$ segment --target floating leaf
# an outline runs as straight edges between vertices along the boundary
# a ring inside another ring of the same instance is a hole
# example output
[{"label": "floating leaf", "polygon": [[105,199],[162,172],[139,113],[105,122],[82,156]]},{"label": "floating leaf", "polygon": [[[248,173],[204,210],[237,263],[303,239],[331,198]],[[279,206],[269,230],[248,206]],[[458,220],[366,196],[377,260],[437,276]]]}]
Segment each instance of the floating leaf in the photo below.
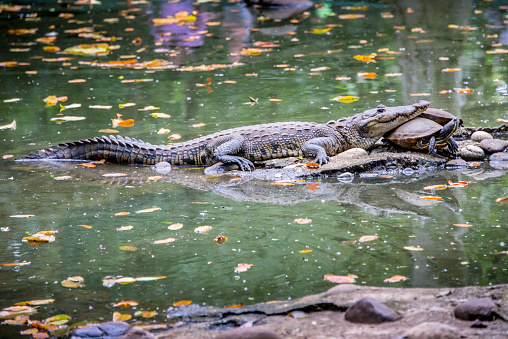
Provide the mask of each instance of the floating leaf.
[{"label": "floating leaf", "polygon": [[508,203],[508,197],[504,197],[496,199],[496,202],[503,203]]},{"label": "floating leaf", "polygon": [[215,238],[214,239],[213,241],[220,245],[224,244],[228,239],[227,237],[220,235]]},{"label": "floating leaf", "polygon": [[96,166],[95,164],[91,163],[83,163],[79,165],[81,166],[91,168],[95,168]]},{"label": "floating leaf", "polygon": [[120,250],[129,251],[136,251],[137,249],[136,247],[132,246],[123,246],[119,247]]},{"label": "floating leaf", "polygon": [[70,121],[79,121],[87,119],[85,118],[87,117],[73,116],[63,116],[59,117],[52,118],[49,120],[59,123]]},{"label": "floating leaf", "polygon": [[412,251],[423,251],[423,248],[419,247],[409,246],[405,246],[404,249]]},{"label": "floating leaf", "polygon": [[115,229],[118,231],[125,231],[133,229],[134,226],[130,225],[126,226],[120,226],[122,227]]},{"label": "floating leaf", "polygon": [[197,128],[205,126],[205,123],[200,123],[192,125],[192,127]]},{"label": "floating leaf", "polygon": [[149,106],[147,106],[141,109],[137,109],[140,111],[143,111],[158,110],[160,109],[160,107],[156,107],[151,105]]},{"label": "floating leaf", "polygon": [[128,107],[134,106],[137,104],[133,103],[127,103],[123,104],[119,104],[119,108],[122,109]]},{"label": "floating leaf", "polygon": [[65,314],[58,314],[60,315],[56,315],[49,318],[45,319],[46,322],[50,322],[52,323],[56,321],[67,320],[71,319],[71,317]]},{"label": "floating leaf", "polygon": [[133,317],[131,315],[127,314],[122,314],[119,312],[114,312],[113,315],[113,320],[114,322],[125,321],[129,320]]},{"label": "floating leaf", "polygon": [[253,265],[254,264],[241,263],[235,268],[235,272],[238,273],[244,272],[251,268]]},{"label": "floating leaf", "polygon": [[303,254],[312,252],[312,250],[300,250],[299,253]]},{"label": "floating leaf", "polygon": [[84,225],[80,224],[82,225],[76,225],[82,227],[89,229],[92,229],[93,227],[89,225]]},{"label": "floating leaf", "polygon": [[157,316],[157,312],[155,311],[146,311],[142,313],[142,317],[145,318],[153,318],[156,314]]},{"label": "floating leaf", "polygon": [[15,130],[16,130],[17,126],[16,120],[12,120],[14,121],[12,123],[0,126],[0,130],[8,129]]},{"label": "floating leaf", "polygon": [[139,281],[152,281],[157,280],[164,279],[167,277],[165,276],[155,276],[153,277],[139,277],[134,280]]},{"label": "floating leaf", "polygon": [[173,306],[177,307],[182,306],[186,306],[192,304],[192,301],[190,300],[181,300],[176,302],[175,303],[174,301]]},{"label": "floating leaf", "polygon": [[108,173],[101,175],[104,177],[124,177],[129,175],[125,173],[124,173]]},{"label": "floating leaf", "polygon": [[173,134],[169,136],[168,135],[168,139],[172,140],[176,140],[181,138],[181,135],[179,134]]},{"label": "floating leaf", "polygon": [[350,284],[355,283],[355,278],[357,278],[357,276],[352,274],[348,274],[348,276],[342,276],[330,274],[326,274],[328,275],[324,275],[324,278],[329,281],[331,282],[343,284]]},{"label": "floating leaf", "polygon": [[102,129],[98,131],[101,133],[111,134],[114,133],[119,133],[119,131],[114,129]]},{"label": "floating leaf", "polygon": [[86,285],[81,284],[81,283],[68,280],[64,280],[60,282],[63,287],[72,288],[84,287]]},{"label": "floating leaf", "polygon": [[12,215],[9,217],[14,218],[30,218],[36,216],[34,215]]},{"label": "floating leaf", "polygon": [[384,280],[383,282],[386,283],[395,283],[403,281],[410,279],[404,276],[396,275],[393,276]]},{"label": "floating leaf", "polygon": [[159,118],[170,118],[171,116],[171,115],[164,113],[152,113],[150,114],[152,117]]},{"label": "floating leaf", "polygon": [[357,73],[358,76],[363,77],[370,79],[374,79],[378,76],[377,75],[375,72],[371,72],[365,73],[365,72],[364,72]]},{"label": "floating leaf", "polygon": [[455,89],[456,92],[460,94],[470,94],[474,92],[474,89],[468,88],[463,89],[459,88]]},{"label": "floating leaf", "polygon": [[211,226],[198,226],[200,227],[196,227],[194,230],[195,233],[204,234],[208,233],[212,228]]},{"label": "floating leaf", "polygon": [[55,237],[52,235],[38,234],[34,234],[34,235],[26,237],[25,236],[22,240],[23,242],[36,243],[47,243],[55,241]]},{"label": "floating leaf", "polygon": [[157,131],[157,134],[161,135],[162,134],[167,134],[171,131],[169,130],[171,129],[161,128]]},{"label": "floating leaf", "polygon": [[154,241],[154,244],[164,244],[176,241],[176,239],[174,238],[168,238],[166,239]]},{"label": "floating leaf", "polygon": [[312,219],[304,218],[296,218],[298,219],[294,219],[294,223],[295,222],[299,224],[307,224],[312,222]]},{"label": "floating leaf", "polygon": [[471,181],[460,181],[456,183],[453,183],[450,179],[448,182],[448,187],[456,187],[463,188],[467,187],[470,182],[471,184]]},{"label": "floating leaf", "polygon": [[[15,303],[14,305],[18,306],[33,305],[31,306],[40,305],[44,305],[52,303],[56,300],[54,299],[43,299],[41,300],[34,300],[22,302]],[[24,308],[19,308],[21,309],[9,307],[3,310],[12,311],[17,311],[24,310]]]},{"label": "floating leaf", "polygon": [[8,267],[15,266],[19,266],[28,265],[32,263],[30,262],[23,262],[19,263],[14,263],[0,264],[0,266]]},{"label": "floating leaf", "polygon": [[90,105],[89,108],[94,109],[110,109],[113,107],[110,105]]},{"label": "floating leaf", "polygon": [[113,307],[128,307],[137,306],[138,304],[138,302],[132,301],[122,301],[124,302],[120,302],[113,305]]},{"label": "floating leaf", "polygon": [[443,185],[436,185],[428,186],[424,187],[424,189],[431,190],[443,190],[447,188],[447,185],[445,184],[441,184]]},{"label": "floating leaf", "polygon": [[336,97],[330,100],[332,100],[337,101],[343,103],[350,103],[354,102],[358,100],[358,97],[354,96],[338,96]]},{"label": "floating leaf", "polygon": [[162,210],[161,209],[160,207],[152,207],[154,208],[149,208],[136,211],[135,213],[148,213],[153,212],[158,210]]},{"label": "floating leaf", "polygon": [[468,224],[453,224],[454,226],[463,227],[471,227],[474,225]]},{"label": "floating leaf", "polygon": [[270,98],[269,101],[274,102],[282,102],[282,100],[280,99],[274,98]]},{"label": "floating leaf", "polygon": [[170,224],[172,225],[168,226],[168,229],[173,230],[177,230],[182,228],[183,226],[183,224],[181,223],[173,223],[175,224]]},{"label": "floating leaf", "polygon": [[137,281],[135,278],[129,277],[123,277],[118,279],[117,278],[117,282],[121,284],[126,284],[133,283]]},{"label": "floating leaf", "polygon": [[423,196],[419,198],[421,198],[427,200],[442,200],[442,198],[437,196]]},{"label": "floating leaf", "polygon": [[84,282],[84,278],[80,276],[74,276],[72,277],[68,277],[67,280],[75,282]]},{"label": "floating leaf", "polygon": [[359,242],[365,242],[374,240],[379,238],[378,236],[374,235],[367,235],[360,237]]},{"label": "floating leaf", "polygon": [[116,216],[130,215],[129,214],[131,213],[129,212],[119,212],[117,213],[113,214]]},{"label": "floating leaf", "polygon": [[368,62],[377,62],[374,60],[377,54],[376,53],[372,53],[372,54],[368,56],[366,55],[355,55],[354,58],[355,59],[359,61]]},{"label": "floating leaf", "polygon": [[244,307],[244,304],[235,304],[227,306],[224,308],[239,308]]}]

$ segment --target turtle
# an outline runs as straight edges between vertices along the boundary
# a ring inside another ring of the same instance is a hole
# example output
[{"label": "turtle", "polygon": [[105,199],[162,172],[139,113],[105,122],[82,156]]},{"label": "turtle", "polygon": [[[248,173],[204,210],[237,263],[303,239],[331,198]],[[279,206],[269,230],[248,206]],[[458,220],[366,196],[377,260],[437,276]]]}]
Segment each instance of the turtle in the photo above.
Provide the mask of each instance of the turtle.
[{"label": "turtle", "polygon": [[447,146],[452,153],[456,153],[458,149],[458,145],[452,136],[462,123],[462,120],[445,111],[430,108],[419,116],[407,122],[393,130],[385,134],[384,138],[393,143],[401,147],[418,150],[428,150],[430,155],[436,153],[436,149],[444,148]]}]

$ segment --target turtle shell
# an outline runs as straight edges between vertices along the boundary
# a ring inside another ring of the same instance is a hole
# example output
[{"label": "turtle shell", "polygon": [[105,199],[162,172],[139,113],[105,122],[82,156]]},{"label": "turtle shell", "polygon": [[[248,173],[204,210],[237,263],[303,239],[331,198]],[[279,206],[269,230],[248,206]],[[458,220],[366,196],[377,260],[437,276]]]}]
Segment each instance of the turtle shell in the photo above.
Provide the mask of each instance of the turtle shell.
[{"label": "turtle shell", "polygon": [[[446,111],[440,109],[434,108],[429,108],[421,114],[420,117],[432,120],[443,126],[455,118],[456,117],[452,114]],[[462,124],[462,119],[460,122],[461,126]]]},{"label": "turtle shell", "polygon": [[443,126],[433,120],[417,117],[407,122],[385,135],[385,138],[399,146],[407,148],[418,149],[425,148],[426,144],[428,147],[428,142],[421,142],[423,138],[429,138],[433,135],[438,133],[442,130]]}]

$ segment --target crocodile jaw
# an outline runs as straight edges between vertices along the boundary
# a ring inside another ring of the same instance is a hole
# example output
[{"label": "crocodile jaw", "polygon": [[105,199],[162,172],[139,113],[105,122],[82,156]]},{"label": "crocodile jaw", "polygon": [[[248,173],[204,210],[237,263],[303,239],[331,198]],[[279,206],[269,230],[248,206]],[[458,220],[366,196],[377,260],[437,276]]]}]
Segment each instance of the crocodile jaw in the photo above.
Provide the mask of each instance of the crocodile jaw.
[{"label": "crocodile jaw", "polygon": [[381,137],[387,132],[394,129],[399,126],[423,113],[430,105],[429,101],[421,100],[419,102],[412,105],[391,107],[387,107],[383,105],[379,105],[378,108],[368,110],[358,115],[360,120],[357,122],[361,132],[364,136],[372,138]]}]

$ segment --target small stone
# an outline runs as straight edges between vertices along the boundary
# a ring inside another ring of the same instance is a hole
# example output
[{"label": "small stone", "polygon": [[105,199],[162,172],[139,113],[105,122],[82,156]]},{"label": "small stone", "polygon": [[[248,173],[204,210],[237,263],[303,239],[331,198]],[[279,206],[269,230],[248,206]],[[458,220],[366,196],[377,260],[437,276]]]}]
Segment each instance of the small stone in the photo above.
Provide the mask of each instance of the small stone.
[{"label": "small stone", "polygon": [[461,158],[467,161],[480,161],[484,159],[485,155],[483,149],[477,146],[471,145],[467,145],[459,150],[459,154]]},{"label": "small stone", "polygon": [[471,140],[476,142],[480,142],[483,140],[489,139],[493,139],[492,135],[484,131],[475,131],[471,136]]},{"label": "small stone", "polygon": [[508,153],[506,152],[499,152],[493,154],[489,157],[489,161],[494,162],[508,162]]},{"label": "small stone", "polygon": [[364,149],[358,148],[353,148],[348,150],[347,150],[336,155],[337,159],[356,159],[368,156],[368,152]]},{"label": "small stone", "polygon": [[153,169],[157,172],[160,173],[169,173],[172,169],[172,168],[171,164],[165,161],[161,162],[160,162],[154,165]]},{"label": "small stone", "polygon": [[456,328],[444,324],[433,322],[424,322],[410,329],[403,337],[409,339],[456,339],[461,338]]},{"label": "small stone", "polygon": [[480,142],[480,146],[486,153],[490,153],[503,152],[508,146],[508,141],[499,139],[485,139]]},{"label": "small stone", "polygon": [[238,328],[230,330],[223,332],[216,337],[216,339],[281,339],[276,333],[271,330],[263,328],[257,327],[247,327],[245,328]]},{"label": "small stone", "polygon": [[356,302],[350,307],[348,309],[345,314],[345,320],[356,323],[368,323],[372,324],[377,323],[390,322],[398,320],[402,318],[399,314],[387,306],[381,303],[370,297],[363,297]]},{"label": "small stone", "polygon": [[468,164],[465,160],[461,159],[455,159],[448,161],[445,165],[446,168],[450,168],[467,167],[468,165]]},{"label": "small stone", "polygon": [[475,319],[484,320],[492,320],[496,317],[497,313],[497,307],[495,303],[489,298],[478,298],[463,303],[459,305],[455,308],[454,313],[455,317],[462,320],[477,320]]}]

